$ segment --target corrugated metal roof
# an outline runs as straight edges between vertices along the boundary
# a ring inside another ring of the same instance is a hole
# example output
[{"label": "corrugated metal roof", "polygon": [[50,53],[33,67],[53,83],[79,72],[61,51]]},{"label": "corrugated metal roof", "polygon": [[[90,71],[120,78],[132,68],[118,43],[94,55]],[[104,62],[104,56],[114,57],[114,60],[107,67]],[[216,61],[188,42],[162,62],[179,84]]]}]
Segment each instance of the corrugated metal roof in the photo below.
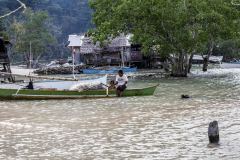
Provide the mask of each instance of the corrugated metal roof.
[{"label": "corrugated metal roof", "polygon": [[82,39],[83,41],[84,36],[82,35],[69,35],[69,37],[68,41],[70,42],[68,46],[69,47],[81,47],[83,42]]}]

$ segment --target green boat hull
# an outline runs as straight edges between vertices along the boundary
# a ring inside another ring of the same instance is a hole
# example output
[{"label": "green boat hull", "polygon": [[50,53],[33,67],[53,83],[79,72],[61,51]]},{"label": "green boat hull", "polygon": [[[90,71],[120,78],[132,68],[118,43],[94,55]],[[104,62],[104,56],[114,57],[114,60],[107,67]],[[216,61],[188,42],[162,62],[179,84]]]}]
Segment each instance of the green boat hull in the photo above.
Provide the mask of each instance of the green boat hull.
[{"label": "green boat hull", "polygon": [[[0,100],[40,100],[61,99],[74,99],[95,98],[109,98],[116,97],[116,93],[115,90],[110,90],[107,95],[106,90],[92,90],[77,92],[79,91],[66,91],[46,90],[21,90],[19,91],[15,89],[0,89]],[[124,91],[124,97],[139,96],[149,96],[153,95],[157,87],[158,86],[152,86],[154,87],[150,87],[141,89],[128,89]]]}]

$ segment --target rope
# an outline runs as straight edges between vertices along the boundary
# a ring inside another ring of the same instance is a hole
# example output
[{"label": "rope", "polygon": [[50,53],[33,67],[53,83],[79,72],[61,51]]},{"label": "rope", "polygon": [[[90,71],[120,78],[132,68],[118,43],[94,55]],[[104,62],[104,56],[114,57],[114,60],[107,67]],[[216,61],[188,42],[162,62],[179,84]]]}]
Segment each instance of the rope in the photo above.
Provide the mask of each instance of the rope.
[{"label": "rope", "polygon": [[19,0],[16,0],[22,5],[16,9],[15,10],[8,13],[2,16],[0,16],[0,19],[7,17],[13,14],[18,11],[22,8],[24,8],[24,10],[27,8],[25,4]]}]

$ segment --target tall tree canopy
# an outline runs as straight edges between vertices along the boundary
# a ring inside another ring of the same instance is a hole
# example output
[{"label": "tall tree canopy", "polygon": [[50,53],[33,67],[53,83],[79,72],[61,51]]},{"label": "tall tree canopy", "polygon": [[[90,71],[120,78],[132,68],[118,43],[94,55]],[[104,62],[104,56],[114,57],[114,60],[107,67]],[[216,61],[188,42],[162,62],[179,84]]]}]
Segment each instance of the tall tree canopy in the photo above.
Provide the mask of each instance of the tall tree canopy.
[{"label": "tall tree canopy", "polygon": [[49,31],[47,24],[48,16],[47,12],[39,11],[34,13],[31,9],[27,9],[24,13],[22,19],[21,17],[21,21],[14,21],[12,25],[11,26],[10,31],[11,39],[14,40],[14,47],[16,52],[25,54],[27,62],[28,60],[29,62],[30,54],[30,49],[31,47],[31,52],[34,57],[32,57],[36,59],[40,58],[47,48],[49,46],[54,42],[54,38]]},{"label": "tall tree canopy", "polygon": [[175,76],[186,76],[190,66],[190,56],[195,52],[202,51],[207,45],[211,46],[221,40],[233,38],[239,36],[239,13],[237,6],[233,5],[229,0],[206,0],[202,1],[196,0],[151,0],[147,1],[133,0],[90,0],[90,4],[94,11],[94,16],[93,20],[96,26],[96,30],[92,33],[96,40],[103,41],[108,38],[123,33],[132,33],[134,42],[142,44],[144,50],[147,54],[153,49],[159,53],[167,55],[171,57],[172,69],[172,74]]},{"label": "tall tree canopy", "polygon": [[[60,40],[66,39],[69,34],[86,32],[87,30],[93,26],[91,22],[91,11],[88,4],[88,0],[20,0],[29,8],[30,8],[35,11],[43,10],[48,12],[52,20],[54,25],[58,27],[61,31],[60,35],[58,35]],[[0,15],[3,15],[9,12],[14,10],[20,6],[18,2],[15,0],[0,0]],[[13,15],[17,16],[22,12],[18,12]],[[10,18],[13,17],[12,15]]]},{"label": "tall tree canopy", "polygon": [[[43,59],[50,60],[50,59],[63,58],[71,55],[70,51],[66,47],[67,40],[69,34],[79,34],[85,32],[93,26],[91,22],[91,15],[92,11],[89,7],[88,0],[21,0],[27,7],[32,9],[34,11],[32,12],[45,11],[48,13],[49,17],[48,21],[52,21],[46,25],[46,26],[53,35],[57,41],[57,43],[47,48],[49,50],[43,55]],[[17,12],[0,20],[4,21],[3,26],[5,26],[4,30],[8,30],[8,28],[14,22],[18,22],[21,24],[24,19],[23,12],[23,8]],[[15,0],[0,0],[0,16],[8,13],[14,10],[21,5]],[[15,58],[19,56],[14,56]]]},{"label": "tall tree canopy", "polygon": [[4,25],[3,21],[0,20],[0,37],[4,37],[6,40],[7,36],[6,29]]}]

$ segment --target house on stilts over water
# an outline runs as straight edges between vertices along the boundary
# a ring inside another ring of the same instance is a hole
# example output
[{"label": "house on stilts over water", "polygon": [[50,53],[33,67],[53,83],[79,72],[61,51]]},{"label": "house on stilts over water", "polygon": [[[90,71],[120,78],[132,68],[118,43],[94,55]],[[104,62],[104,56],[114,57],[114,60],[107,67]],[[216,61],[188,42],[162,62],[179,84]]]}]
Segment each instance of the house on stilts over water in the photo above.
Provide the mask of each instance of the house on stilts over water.
[{"label": "house on stilts over water", "polygon": [[69,37],[68,41],[70,42],[68,46],[72,51],[75,56],[75,63],[81,63],[81,62],[88,65],[101,66],[111,65],[124,66],[130,66],[132,65],[137,66],[141,66],[144,62],[144,57],[142,53],[141,52],[141,47],[140,45],[132,44],[130,40],[132,35],[128,34],[130,35],[121,35],[115,38],[109,40],[109,42],[104,44],[102,47],[99,42],[95,43],[93,42],[92,38],[85,35],[69,35]]}]

